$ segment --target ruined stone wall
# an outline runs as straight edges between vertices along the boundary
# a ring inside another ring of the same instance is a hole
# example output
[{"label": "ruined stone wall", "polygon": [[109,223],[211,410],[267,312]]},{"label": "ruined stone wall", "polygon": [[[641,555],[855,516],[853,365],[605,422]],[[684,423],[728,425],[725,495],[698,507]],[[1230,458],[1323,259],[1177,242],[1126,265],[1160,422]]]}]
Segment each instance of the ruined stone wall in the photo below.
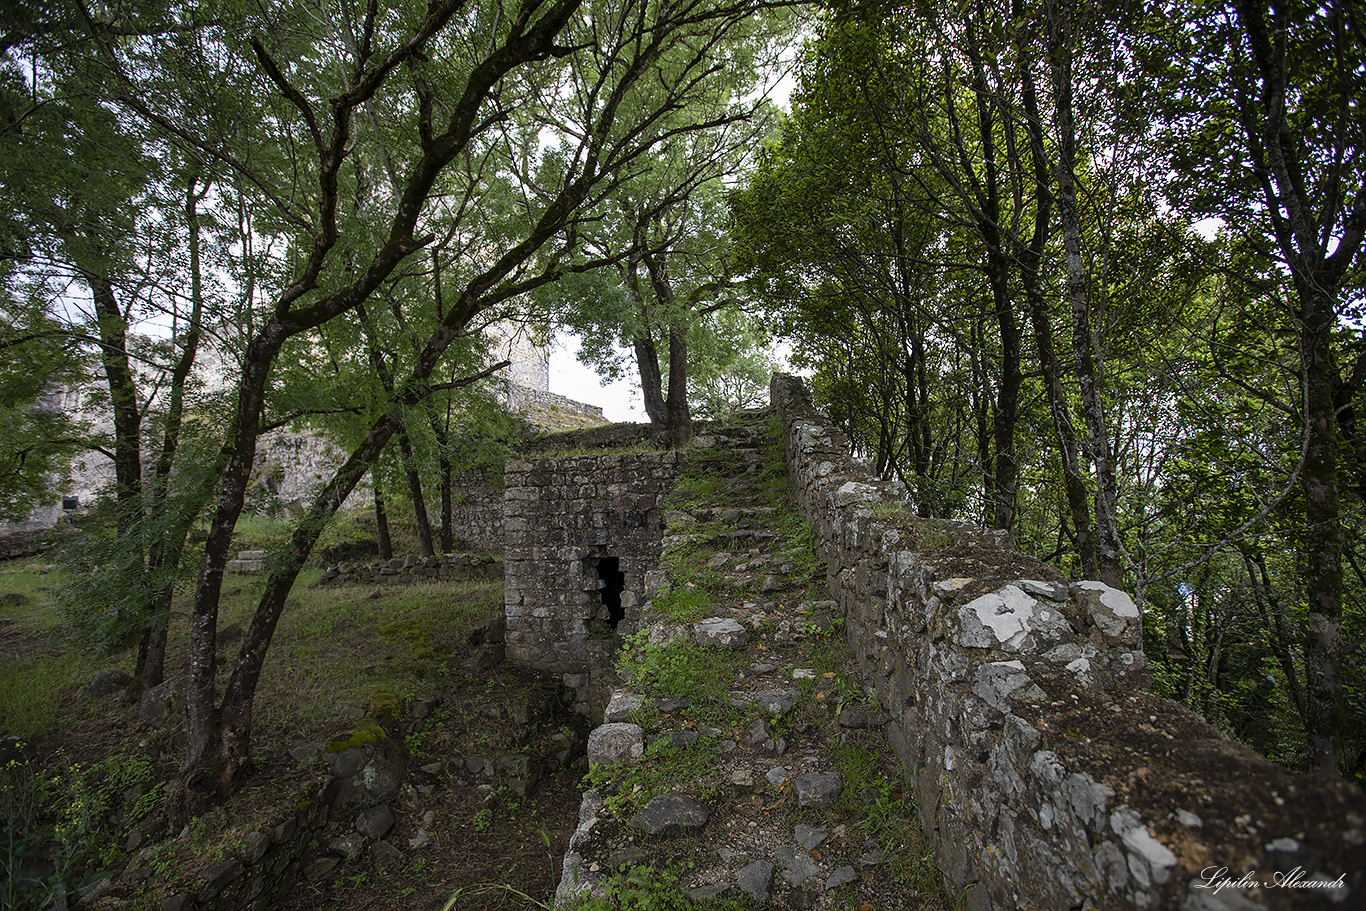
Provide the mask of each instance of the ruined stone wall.
[{"label": "ruined stone wall", "polygon": [[[165,911],[196,911],[201,908],[222,911],[263,911],[285,901],[294,894],[298,883],[319,878],[313,868],[336,866],[336,859],[318,858],[317,844],[324,835],[328,821],[327,796],[313,797],[311,785],[297,802],[297,808],[275,825],[251,830],[241,839],[240,850],[234,854],[207,865],[195,874],[192,891],[179,892],[163,900],[159,907]],[[128,867],[136,870],[145,855],[139,853]]]},{"label": "ruined stone wall", "polygon": [[318,585],[385,584],[404,584],[420,582],[475,580],[494,580],[504,577],[502,562],[491,556],[470,554],[445,554],[426,557],[408,556],[370,562],[343,562],[326,569],[319,578]]},{"label": "ruined stone wall", "polygon": [[452,525],[458,538],[471,546],[490,552],[501,550],[503,546],[504,500],[504,488],[483,469],[467,471],[453,481]]},{"label": "ruined stone wall", "polygon": [[551,433],[581,429],[606,423],[602,408],[577,401],[541,388],[532,387],[510,380],[508,384],[507,397],[509,409],[521,415],[528,423],[541,430]]},{"label": "ruined stone wall", "polygon": [[[891,717],[889,736],[915,786],[922,823],[953,891],[964,890],[970,909],[1228,909],[1362,907],[1366,893],[1366,799],[1354,786],[1286,771],[1217,732],[1188,708],[1147,694],[1139,610],[1128,595],[1095,582],[1067,583],[1048,567],[1012,551],[1002,534],[905,518],[903,485],[879,481],[849,457],[846,439],[813,407],[799,379],[776,376],[770,392],[782,422],[791,481],[826,561],[830,591],[845,615],[851,649]],[[1323,888],[1276,887],[1276,876],[1335,883]]]},{"label": "ruined stone wall", "polygon": [[505,471],[504,553],[506,588],[507,656],[536,668],[565,675],[565,684],[578,692],[578,710],[589,714],[595,701],[605,703],[605,696],[593,679],[594,673],[610,673],[611,662],[606,651],[613,631],[601,591],[606,581],[599,572],[605,560],[615,560],[623,579],[616,632],[626,636],[638,631],[648,585],[658,571],[664,527],[661,499],[674,487],[680,458],[674,451],[538,459],[508,462]]}]

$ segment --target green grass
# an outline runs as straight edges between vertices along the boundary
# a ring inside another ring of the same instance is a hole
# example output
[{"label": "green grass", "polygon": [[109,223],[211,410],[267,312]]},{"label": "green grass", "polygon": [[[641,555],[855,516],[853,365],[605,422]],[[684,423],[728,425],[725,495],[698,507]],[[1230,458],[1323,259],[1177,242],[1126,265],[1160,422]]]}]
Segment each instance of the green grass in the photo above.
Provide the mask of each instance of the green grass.
[{"label": "green grass", "polygon": [[[0,619],[13,621],[16,628],[29,632],[49,632],[59,627],[61,623],[59,616],[51,609],[49,595],[64,584],[65,575],[57,569],[47,573],[19,568],[30,564],[34,561],[21,560],[11,562],[8,569],[0,574],[0,596],[17,595],[23,597],[22,601],[0,598]],[[4,603],[7,599],[17,603]]]},{"label": "green grass", "polygon": [[626,446],[592,448],[584,447],[538,450],[534,450],[511,456],[511,458],[531,461],[546,459],[596,458],[606,456],[657,453],[667,451],[658,445],[645,441]]},{"label": "green grass", "polygon": [[744,898],[724,897],[708,901],[695,901],[687,897],[682,888],[682,874],[686,872],[686,864],[676,864],[627,865],[609,876],[605,884],[608,900],[583,896],[567,907],[563,911],[611,911],[618,908],[634,911],[745,911],[754,905]]},{"label": "green grass", "polygon": [[643,693],[657,698],[668,697],[685,698],[694,702],[723,699],[727,692],[728,668],[723,665],[740,659],[719,657],[716,651],[703,648],[689,641],[682,641],[667,645],[648,641],[648,631],[625,638],[618,659],[618,667],[623,674],[631,676]]},{"label": "green grass", "polygon": [[700,588],[689,589],[679,588],[672,588],[655,598],[652,604],[655,612],[672,621],[682,623],[696,622],[712,616],[714,600],[712,596],[707,590]]},{"label": "green grass", "polygon": [[79,695],[102,666],[117,666],[117,662],[99,662],[84,651],[63,649],[59,652],[47,652],[33,659],[21,659],[0,668],[0,731],[26,739],[34,739],[48,736],[88,715],[88,708],[80,705]]},{"label": "green grass", "polygon": [[444,671],[445,659],[462,648],[469,630],[498,613],[502,605],[501,581],[396,585],[385,587],[383,599],[370,599],[371,586],[311,588],[301,579],[278,627],[266,664],[256,708],[258,723],[285,731],[289,725],[324,725],[336,717],[337,705],[350,704],[362,709],[390,695],[401,702],[412,695],[434,688],[434,675]]},{"label": "green grass", "polygon": [[[45,737],[89,713],[89,708],[78,704],[78,697],[100,668],[120,666],[116,659],[99,660],[93,651],[81,647],[61,635],[61,619],[50,607],[49,590],[61,586],[64,576],[59,572],[41,573],[29,569],[0,574],[0,595],[20,595],[25,599],[18,603],[0,603],[0,620],[5,620],[11,636],[5,650],[13,648],[18,654],[0,666],[0,731],[27,739]],[[28,566],[32,561],[14,561]]]},{"label": "green grass", "polygon": [[653,798],[675,789],[679,782],[687,782],[687,792],[694,798],[705,801],[716,797],[720,787],[716,766],[719,751],[716,737],[702,737],[689,746],[677,746],[666,740],[657,740],[651,744],[640,762],[625,766],[593,766],[585,777],[585,786],[596,788],[607,795],[605,805],[608,812],[618,820],[626,821]]},{"label": "green grass", "polygon": [[943,895],[939,871],[919,825],[919,815],[912,793],[911,782],[895,772],[880,767],[876,752],[854,741],[832,748],[844,781],[838,809],[861,819],[860,825],[877,843],[890,864],[896,881],[928,896]]}]

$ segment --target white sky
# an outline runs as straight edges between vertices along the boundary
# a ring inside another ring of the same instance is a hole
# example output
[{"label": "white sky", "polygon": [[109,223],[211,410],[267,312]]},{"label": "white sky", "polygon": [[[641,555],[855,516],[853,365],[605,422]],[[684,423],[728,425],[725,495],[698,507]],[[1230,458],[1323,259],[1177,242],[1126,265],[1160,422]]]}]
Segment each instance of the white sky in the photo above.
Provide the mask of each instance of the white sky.
[{"label": "white sky", "polygon": [[606,419],[613,422],[644,422],[648,420],[643,407],[643,401],[637,378],[629,376],[610,384],[598,376],[596,372],[578,361],[576,356],[580,345],[580,338],[564,330],[558,330],[550,346],[550,391],[586,404],[602,406]]}]

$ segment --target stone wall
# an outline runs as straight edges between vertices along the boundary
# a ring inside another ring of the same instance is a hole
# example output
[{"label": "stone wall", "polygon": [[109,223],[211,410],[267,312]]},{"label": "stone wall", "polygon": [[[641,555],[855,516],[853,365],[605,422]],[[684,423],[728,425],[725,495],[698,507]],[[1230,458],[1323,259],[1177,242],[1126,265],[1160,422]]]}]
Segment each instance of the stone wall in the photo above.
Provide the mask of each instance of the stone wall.
[{"label": "stone wall", "polygon": [[[287,900],[294,894],[296,883],[316,876],[311,868],[318,863],[317,845],[328,823],[329,810],[326,793],[317,796],[307,793],[300,797],[293,812],[272,826],[250,832],[243,838],[238,852],[206,866],[196,875],[195,890],[176,893],[161,902],[160,911],[195,911],[200,908],[221,911],[263,911]],[[138,854],[129,864],[128,870],[142,869],[144,854]]]},{"label": "stone wall", "polygon": [[509,409],[520,415],[529,423],[535,427],[548,432],[568,431],[606,423],[602,408],[584,403],[550,392],[546,389],[528,386],[509,379],[507,393]]},{"label": "stone wall", "polygon": [[[658,571],[664,527],[661,499],[674,487],[680,458],[676,452],[648,452],[613,455],[553,458],[508,462],[505,471],[506,648],[509,657],[539,669],[565,675],[565,684],[577,690],[579,710],[588,714],[595,703],[605,703],[605,692],[594,678],[594,671],[610,673],[611,662],[606,654],[613,630],[626,636],[639,630],[649,582]],[[613,617],[603,593],[612,587],[609,565],[619,572],[619,616]]]},{"label": "stone wall", "polygon": [[504,574],[502,563],[495,558],[485,555],[463,554],[447,554],[428,557],[400,557],[368,563],[342,562],[324,571],[317,583],[322,586],[344,584],[395,584],[432,581],[474,580],[490,580],[502,578]]},{"label": "stone wall", "polygon": [[[813,407],[800,380],[776,375],[770,392],[782,422],[790,477],[802,510],[813,524],[832,594],[845,616],[851,648],[892,719],[888,736],[914,782],[922,824],[952,891],[964,890],[970,909],[1228,909],[1361,907],[1366,895],[1366,801],[1358,788],[1339,782],[1291,773],[1221,735],[1191,710],[1147,693],[1140,613],[1129,595],[1094,582],[1066,583],[1054,570],[1011,550],[1004,536],[946,523],[928,523],[905,516],[903,485],[880,481],[849,458],[847,440]],[[1275,887],[1276,877],[1289,878],[1302,888]],[[1332,881],[1332,887],[1303,888],[1310,880]]]},{"label": "stone wall", "polygon": [[501,550],[503,546],[504,488],[482,468],[464,473],[453,481],[452,523],[456,535],[469,546],[490,552]]}]

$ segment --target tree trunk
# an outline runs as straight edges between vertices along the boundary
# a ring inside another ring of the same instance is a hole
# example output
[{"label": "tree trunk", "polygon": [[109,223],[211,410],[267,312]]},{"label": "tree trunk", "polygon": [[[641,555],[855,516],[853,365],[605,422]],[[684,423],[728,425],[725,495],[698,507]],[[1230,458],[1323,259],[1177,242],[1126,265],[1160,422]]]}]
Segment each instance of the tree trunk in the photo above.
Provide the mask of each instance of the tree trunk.
[{"label": "tree trunk", "polygon": [[87,280],[91,288],[100,341],[101,363],[110,393],[115,435],[114,461],[116,498],[119,510],[120,533],[130,533],[135,529],[140,518],[140,500],[142,489],[141,450],[141,414],[137,399],[136,388],[127,350],[127,324],[118,306],[112,282],[103,277],[89,276]]},{"label": "tree trunk", "polygon": [[449,457],[442,455],[438,461],[440,499],[441,505],[439,546],[443,554],[450,554],[454,548],[453,509],[453,469]]},{"label": "tree trunk", "polygon": [[420,552],[422,557],[432,557],[435,552],[430,520],[427,512],[422,485],[409,435],[405,425],[398,433],[400,449],[414,512],[414,517]]},{"label": "tree trunk", "polygon": [[251,728],[254,697],[269,646],[289,592],[323,530],[390,439],[402,427],[401,420],[386,415],[375,426],[315,499],[295,530],[282,560],[275,561],[235,661],[224,694],[220,711],[218,735],[201,766],[213,779],[220,794],[229,790],[251,759]]},{"label": "tree trunk", "polygon": [[[996,500],[992,505],[991,526],[1008,531],[1014,527],[1019,469],[1015,446],[1015,436],[1022,378],[1020,357],[1021,335],[1008,286],[1009,262],[1004,249],[1001,227],[1001,190],[994,115],[981,49],[978,45],[976,26],[970,21],[966,51],[974,67],[973,80],[977,132],[980,143],[984,183],[975,185],[979,215],[974,226],[986,249],[986,273],[1001,344],[1001,375],[993,421],[995,449],[995,473],[992,485]],[[959,140],[957,152],[964,166],[975,174],[971,156]],[[955,83],[945,85],[949,105],[957,105]],[[980,2],[976,8],[977,24],[985,21],[984,7]]]},{"label": "tree trunk", "polygon": [[[324,528],[394,435],[402,429],[402,419],[396,415],[417,404],[428,392],[422,383],[407,386],[396,403],[401,407],[377,419],[364,439],[314,499],[309,510],[300,521],[281,559],[275,561],[233,666],[219,712],[215,716],[215,734],[190,770],[190,783],[201,789],[211,782],[221,794],[229,791],[250,760],[252,705],[266,655],[287,597]],[[460,383],[472,382],[507,366],[506,360]],[[190,797],[186,788],[182,799]],[[413,378],[426,380],[422,374]]]},{"label": "tree trunk", "polygon": [[[972,342],[971,359],[973,418],[974,435],[978,464],[981,473],[984,511],[994,511],[995,496],[992,436],[989,426],[990,406],[990,378],[984,362],[984,345],[986,332],[983,317],[974,313],[971,320],[971,334]],[[984,516],[983,522],[989,521],[989,516]]]},{"label": "tree trunk", "polygon": [[690,441],[693,429],[687,390],[688,359],[686,328],[676,323],[670,326],[669,388],[667,403],[668,428],[666,437],[670,448],[681,448]]},{"label": "tree trunk", "polygon": [[278,320],[269,321],[247,347],[226,465],[221,478],[217,505],[206,542],[191,619],[190,678],[186,696],[187,774],[179,799],[182,805],[171,807],[177,818],[193,812],[198,793],[213,788],[225,793],[239,769],[226,767],[220,760],[233,747],[221,737],[218,708],[214,705],[216,634],[222,584],[236,523],[242,510],[257,443],[270,366],[289,333]]},{"label": "tree trunk", "polygon": [[1305,499],[1306,521],[1306,558],[1303,578],[1308,599],[1305,651],[1306,679],[1306,732],[1309,760],[1315,769],[1340,774],[1337,754],[1344,712],[1342,680],[1342,554],[1346,539],[1340,520],[1337,474],[1338,439],[1333,394],[1338,375],[1330,342],[1335,321],[1332,297],[1307,288],[1303,294],[1300,352],[1306,392],[1305,415],[1308,437],[1300,480]]},{"label": "tree trunk", "polygon": [[386,560],[393,558],[393,550],[387,513],[384,503],[384,495],[376,464],[371,466],[371,474],[374,493],[374,505],[377,535],[377,544],[380,558]]},{"label": "tree trunk", "polygon": [[[438,469],[440,504],[440,520],[439,543],[441,554],[451,553],[454,547],[453,510],[453,468],[450,456],[451,452],[451,439],[447,428],[438,418],[436,410],[430,399],[423,403],[427,410],[430,425],[438,452]],[[450,417],[450,406],[448,402],[447,409],[447,422]]]},{"label": "tree trunk", "polygon": [[641,335],[634,338],[633,345],[641,381],[644,407],[652,425],[658,428],[667,427],[669,419],[663,392],[663,381],[657,352],[653,340],[647,336]]},{"label": "tree trunk", "polygon": [[[1259,94],[1242,120],[1245,143],[1261,185],[1265,216],[1293,281],[1298,302],[1299,355],[1304,387],[1305,448],[1299,483],[1305,498],[1305,554],[1303,582],[1308,602],[1305,645],[1306,736],[1309,761],[1316,770],[1340,776],[1338,751],[1346,710],[1342,678],[1343,646],[1341,637],[1345,533],[1341,522],[1338,483],[1339,436],[1334,396],[1341,379],[1332,344],[1337,322],[1337,299],[1346,270],[1358,257],[1366,237],[1366,187],[1359,186],[1350,198],[1337,186],[1307,185],[1304,179],[1315,171],[1305,161],[1324,152],[1310,150],[1304,138],[1292,129],[1286,108],[1293,103],[1286,41],[1296,24],[1286,8],[1273,6],[1269,23],[1264,5],[1243,0],[1234,4],[1255,72],[1251,75]],[[1336,109],[1325,105],[1312,128],[1317,135],[1337,138],[1336,156],[1346,156],[1356,132],[1344,119],[1358,116],[1345,97]],[[1360,39],[1346,26],[1350,21],[1344,9],[1329,9],[1338,24],[1332,35],[1338,60],[1360,60]],[[1337,242],[1330,256],[1327,245],[1330,236]]]},{"label": "tree trunk", "polygon": [[[669,368],[666,417],[665,441],[670,448],[681,448],[690,441],[692,433],[692,422],[687,393],[688,361],[686,326],[676,319],[669,321]],[[659,303],[667,314],[676,312],[676,300],[667,272],[666,262],[662,254],[649,253],[644,257],[651,283]]]},{"label": "tree trunk", "polygon": [[182,505],[180,515],[171,516],[170,486],[184,418],[185,387],[196,359],[201,337],[203,308],[201,265],[201,228],[197,213],[197,204],[209,190],[209,184],[200,184],[193,175],[188,181],[185,200],[185,214],[188,231],[191,311],[179,355],[173,368],[169,384],[169,398],[160,452],[154,469],[151,489],[147,498],[148,511],[161,518],[161,532],[148,546],[147,575],[158,587],[156,596],[146,609],[148,631],[144,665],[136,676],[144,689],[157,686],[164,680],[166,642],[174,593],[172,582],[159,583],[159,577],[166,569],[180,566],[189,530],[200,506],[208,499],[210,488],[204,486],[201,499],[197,491],[191,498],[194,510]]},{"label": "tree trunk", "polygon": [[1079,458],[1075,428],[1054,344],[1052,322],[1041,273],[1044,252],[1051,234],[1051,216],[1054,198],[1050,189],[1051,177],[1043,137],[1043,125],[1039,110],[1029,42],[1036,36],[1028,34],[1021,36],[1018,46],[1022,96],[1035,192],[1035,217],[1033,233],[1028,244],[1017,244],[1016,258],[1024,291],[1060,462],[1065,497],[1076,536],[1076,548],[1087,578],[1096,578],[1097,548],[1089,502],[1090,496]]},{"label": "tree trunk", "polygon": [[1086,451],[1095,471],[1094,524],[1095,541],[1094,566],[1088,566],[1088,574],[1113,587],[1121,585],[1123,570],[1117,534],[1117,486],[1103,402],[1103,380],[1100,363],[1094,352],[1095,341],[1091,321],[1091,297],[1082,252],[1080,219],[1077,206],[1075,179],[1076,135],[1073,109],[1071,11],[1065,2],[1050,7],[1050,54],[1058,132],[1057,201],[1064,246],[1068,292],[1072,315],[1072,350],[1087,431]]}]

